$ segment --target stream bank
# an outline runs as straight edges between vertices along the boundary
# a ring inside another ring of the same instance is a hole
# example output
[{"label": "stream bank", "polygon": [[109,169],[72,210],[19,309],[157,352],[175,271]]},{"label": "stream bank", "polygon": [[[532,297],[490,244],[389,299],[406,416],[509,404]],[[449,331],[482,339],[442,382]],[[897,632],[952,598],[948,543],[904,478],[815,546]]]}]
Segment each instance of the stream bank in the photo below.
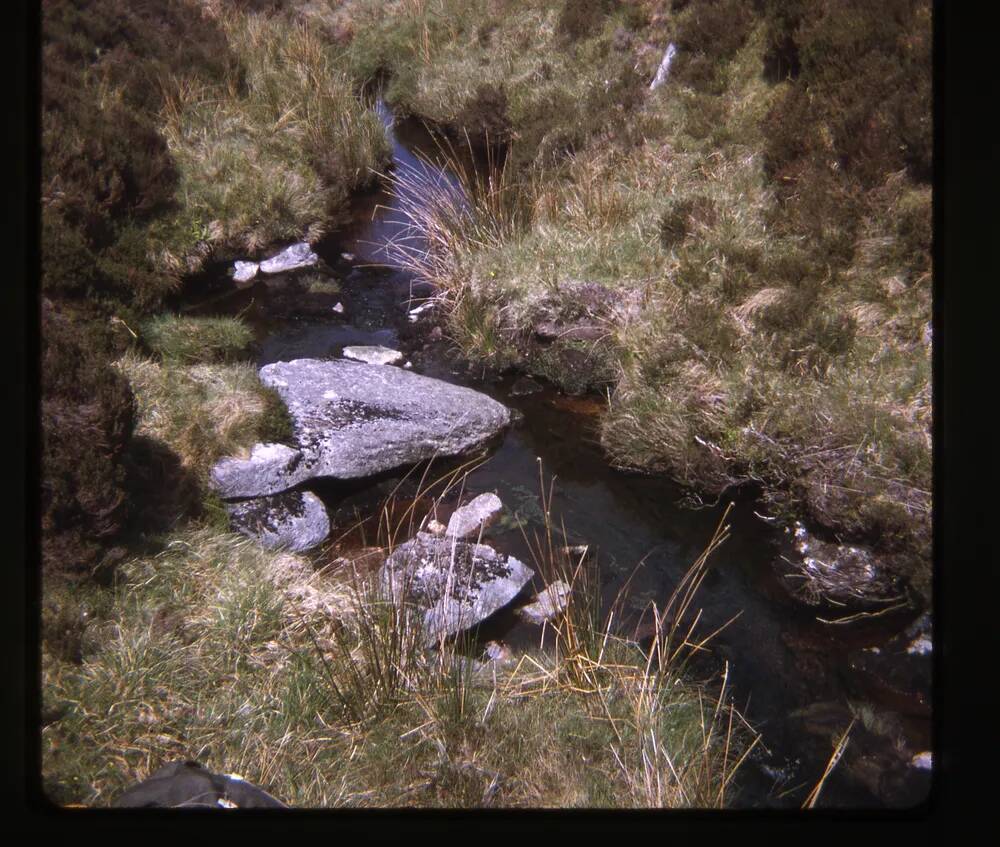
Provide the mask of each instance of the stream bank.
[{"label": "stream bank", "polygon": [[[686,491],[664,479],[611,469],[598,443],[599,402],[565,396],[539,380],[526,382],[519,374],[487,374],[456,356],[430,316],[411,322],[409,312],[433,292],[402,270],[372,266],[386,261],[385,242],[406,230],[396,199],[386,186],[356,200],[354,224],[314,245],[324,267],[290,276],[262,279],[235,291],[223,267],[208,268],[200,282],[214,282],[219,295],[187,309],[192,314],[239,314],[254,329],[258,342],[257,366],[296,358],[337,358],[350,345],[380,345],[401,349],[417,373],[480,390],[516,411],[519,420],[488,461],[468,476],[465,493],[497,492],[508,511],[490,536],[499,551],[530,560],[518,523],[537,530],[541,523],[539,459],[546,477],[556,476],[555,506],[570,543],[588,544],[599,563],[603,598],[610,603],[627,582],[633,626],[650,598],[662,603],[711,536],[725,503],[697,510],[680,507]],[[707,675],[727,667],[737,706],[763,735],[763,746],[748,765],[738,806],[797,806],[822,772],[831,751],[831,742],[857,717],[849,751],[824,788],[824,806],[907,806],[927,796],[929,773],[909,761],[930,747],[929,680],[920,654],[909,650],[921,635],[907,633],[913,615],[896,614],[839,625],[827,623],[792,599],[782,581],[782,563],[800,560],[799,539],[762,521],[757,491],[735,491],[730,540],[717,553],[699,596],[705,634],[740,616],[713,640],[711,653],[695,671]],[[400,501],[416,495],[415,483],[390,477],[375,486],[316,486],[336,528],[369,519],[392,489]],[[420,166],[415,150],[433,159],[437,148],[417,124],[396,126],[392,143],[396,166]],[[514,650],[537,639],[537,631],[501,615],[484,635],[502,639]],[[315,556],[320,566],[366,540],[357,533]]]}]

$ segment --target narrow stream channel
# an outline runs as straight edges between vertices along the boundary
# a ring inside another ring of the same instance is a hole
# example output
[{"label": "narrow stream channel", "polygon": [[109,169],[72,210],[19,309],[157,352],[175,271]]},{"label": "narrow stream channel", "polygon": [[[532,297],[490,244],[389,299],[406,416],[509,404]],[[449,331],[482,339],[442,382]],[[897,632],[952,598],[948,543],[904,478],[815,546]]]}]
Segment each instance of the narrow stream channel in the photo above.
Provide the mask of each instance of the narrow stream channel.
[{"label": "narrow stream channel", "polygon": [[[415,372],[470,386],[491,395],[523,415],[493,455],[467,478],[466,493],[493,491],[531,527],[539,527],[539,460],[547,483],[555,475],[554,513],[566,528],[569,543],[586,543],[596,554],[604,599],[609,603],[632,575],[625,608],[635,615],[652,599],[662,604],[710,539],[728,500],[697,510],[679,506],[684,492],[667,480],[612,470],[599,448],[597,431],[600,401],[566,397],[548,386],[527,395],[515,388],[516,374],[483,380],[450,353],[446,342],[427,344],[407,322],[406,309],[430,292],[404,270],[376,266],[387,261],[385,242],[402,234],[405,226],[397,199],[387,187],[357,198],[351,223],[314,246],[340,291],[272,277],[235,292],[226,268],[214,268],[201,281],[229,294],[186,307],[193,314],[240,314],[254,328],[258,341],[258,365],[295,358],[337,357],[348,344],[381,344],[405,351]],[[820,777],[832,751],[830,736],[847,729],[847,703],[864,699],[848,661],[851,653],[885,644],[906,622],[856,628],[826,625],[787,595],[773,565],[780,556],[795,557],[790,536],[760,519],[752,491],[734,495],[730,539],[715,553],[696,603],[703,611],[699,632],[706,635],[738,615],[710,644],[710,654],[693,670],[705,678],[726,668],[733,701],[763,738],[741,775],[737,806],[798,807]],[[821,806],[829,807],[907,806],[926,797],[930,772],[917,770],[889,749],[874,719],[852,735],[853,765],[836,769],[824,787]],[[412,121],[393,126],[391,114],[379,104],[392,140],[395,167],[424,167],[417,153],[434,160],[437,148],[427,130]],[[345,499],[343,490],[323,494],[335,523],[353,507],[377,506],[387,487],[385,483]],[[930,716],[892,714],[910,749],[929,750]],[[512,615],[496,633],[513,648],[537,645],[539,629],[516,624]],[[521,532],[513,526],[494,531],[495,546],[532,563]],[[864,780],[867,771],[889,771]],[[458,183],[442,169],[440,177]]]}]

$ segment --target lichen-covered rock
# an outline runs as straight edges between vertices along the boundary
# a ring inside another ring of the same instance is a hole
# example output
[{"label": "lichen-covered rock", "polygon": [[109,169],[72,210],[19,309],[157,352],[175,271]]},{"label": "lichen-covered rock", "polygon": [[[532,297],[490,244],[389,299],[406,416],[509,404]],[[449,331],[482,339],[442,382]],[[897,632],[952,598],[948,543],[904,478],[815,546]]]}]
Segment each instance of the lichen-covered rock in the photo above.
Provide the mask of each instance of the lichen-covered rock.
[{"label": "lichen-covered rock", "polygon": [[492,493],[485,493],[476,497],[470,502],[456,510],[452,515],[447,526],[446,535],[462,539],[478,535],[503,509],[503,505],[499,497]]},{"label": "lichen-covered rock", "polygon": [[304,455],[294,480],[327,476],[339,479],[363,478],[429,459],[461,455],[490,441],[510,424],[510,412],[505,406],[478,392],[400,369],[343,360],[302,359],[265,365],[259,372],[263,385],[275,389],[288,407],[298,448]]},{"label": "lichen-covered rock", "polygon": [[458,633],[482,621],[512,601],[533,576],[533,571],[514,557],[502,555],[489,546],[435,537],[427,533],[419,533],[416,537],[397,548],[386,560],[380,572],[381,587],[396,603],[411,602],[422,612],[426,642],[431,645],[441,638]]},{"label": "lichen-covered rock", "polygon": [[312,492],[291,491],[268,497],[247,500],[226,504],[233,529],[258,540],[267,549],[284,549],[294,552],[306,551],[322,543],[330,533],[330,521],[322,501]]}]

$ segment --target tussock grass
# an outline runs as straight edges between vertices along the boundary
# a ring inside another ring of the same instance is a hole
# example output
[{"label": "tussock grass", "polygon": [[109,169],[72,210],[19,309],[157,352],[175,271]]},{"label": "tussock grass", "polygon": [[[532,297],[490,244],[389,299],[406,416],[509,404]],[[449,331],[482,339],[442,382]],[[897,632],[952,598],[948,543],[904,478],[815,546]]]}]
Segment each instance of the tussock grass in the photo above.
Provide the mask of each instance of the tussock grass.
[{"label": "tussock grass", "polygon": [[245,353],[253,339],[252,331],[240,318],[222,317],[187,317],[164,313],[149,320],[142,328],[142,340],[149,349],[163,360],[169,360],[181,363],[208,363],[235,359]]},{"label": "tussock grass", "polygon": [[161,259],[178,267],[186,252],[228,246],[254,253],[272,242],[300,238],[317,240],[328,218],[344,209],[349,191],[372,182],[373,170],[388,157],[388,145],[378,116],[355,94],[351,80],[335,66],[330,48],[309,26],[281,17],[225,12],[218,19],[245,72],[240,86],[234,79],[225,86],[205,86],[193,81],[178,81],[162,112],[165,136],[178,165],[183,205],[179,215],[163,224],[171,240],[184,246],[167,248]]},{"label": "tussock grass", "polygon": [[115,367],[126,376],[133,388],[138,403],[138,423],[135,434],[160,441],[179,456],[182,465],[206,480],[209,469],[221,457],[247,451],[257,439],[262,418],[269,408],[254,368],[250,363],[224,363],[187,365],[174,361],[159,362],[129,352],[115,363]]}]

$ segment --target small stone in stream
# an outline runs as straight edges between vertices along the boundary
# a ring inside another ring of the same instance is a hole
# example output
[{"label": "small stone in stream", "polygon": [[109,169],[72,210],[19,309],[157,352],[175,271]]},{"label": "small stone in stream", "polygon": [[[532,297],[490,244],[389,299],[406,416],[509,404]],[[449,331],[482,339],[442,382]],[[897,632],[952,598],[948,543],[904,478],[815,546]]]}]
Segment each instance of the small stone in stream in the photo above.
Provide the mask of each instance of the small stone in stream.
[{"label": "small stone in stream", "polygon": [[933,766],[933,760],[932,753],[928,751],[924,751],[913,756],[911,760],[911,765],[917,769],[926,770],[931,770]]},{"label": "small stone in stream", "polygon": [[344,357],[369,364],[380,365],[390,365],[399,363],[404,357],[401,352],[382,346],[377,345],[373,346],[353,346],[345,347],[343,351]]},{"label": "small stone in stream", "polygon": [[478,496],[468,503],[455,511],[449,520],[446,535],[450,537],[465,538],[476,535],[493,521],[503,508],[503,504],[497,495],[492,493],[485,493]]},{"label": "small stone in stream", "polygon": [[315,265],[319,259],[318,255],[314,253],[307,242],[302,242],[290,246],[271,258],[260,263],[260,270],[265,273],[273,274],[285,272],[304,267]]},{"label": "small stone in stream", "polygon": [[567,609],[571,590],[570,586],[562,580],[557,580],[538,593],[533,602],[516,610],[516,614],[529,623],[540,625],[555,618]]},{"label": "small stone in stream", "polygon": [[354,261],[355,257],[353,253],[346,252],[341,253],[341,258],[349,262]]},{"label": "small stone in stream", "polygon": [[259,267],[258,263],[253,262],[235,261],[233,279],[237,282],[241,283],[251,281],[257,274]]},{"label": "small stone in stream", "polygon": [[444,524],[434,519],[428,522],[426,529],[429,533],[437,537],[445,536],[446,528]]},{"label": "small stone in stream", "polygon": [[510,390],[511,396],[523,396],[533,394],[542,390],[541,384],[529,377],[521,377],[515,381]]},{"label": "small stone in stream", "polygon": [[344,305],[338,301],[332,308],[333,311],[343,315],[345,309]]},{"label": "small stone in stream", "polygon": [[293,552],[305,551],[322,543],[330,533],[330,522],[325,508],[321,500],[311,492],[292,491],[272,496],[230,503],[226,506],[233,528],[247,536],[256,539],[267,549],[283,549]]},{"label": "small stone in stream", "polygon": [[535,572],[514,557],[500,554],[489,546],[436,537],[422,531],[416,537],[397,548],[386,560],[380,575],[382,589],[397,603],[408,601],[422,611],[425,641],[430,647],[441,638],[455,634],[484,620],[511,602],[531,579]]}]

